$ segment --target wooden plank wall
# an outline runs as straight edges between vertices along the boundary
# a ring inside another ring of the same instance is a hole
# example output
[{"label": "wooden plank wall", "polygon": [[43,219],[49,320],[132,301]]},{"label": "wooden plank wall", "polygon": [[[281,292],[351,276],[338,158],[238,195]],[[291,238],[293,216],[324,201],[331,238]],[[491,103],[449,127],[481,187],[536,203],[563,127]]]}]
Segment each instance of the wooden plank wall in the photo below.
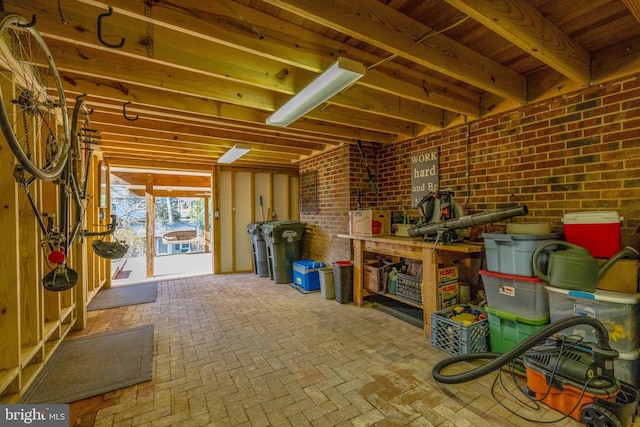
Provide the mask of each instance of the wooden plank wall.
[{"label": "wooden plank wall", "polygon": [[[72,328],[81,329],[86,326],[86,305],[109,280],[110,264],[89,251],[90,240],[77,241],[72,248],[68,264],[80,274],[78,284],[72,288],[61,292],[53,292],[43,289],[42,279],[51,269],[47,262],[41,243],[43,237],[32,208],[24,191],[15,181],[13,172],[16,161],[6,141],[0,135],[0,234],[2,238],[2,255],[0,259],[0,404],[16,403],[21,394],[31,383]],[[39,211],[57,215],[60,200],[57,186],[50,182],[36,181],[29,188]],[[108,207],[103,211],[97,208],[97,199],[90,196],[85,228],[91,228],[109,221]],[[4,77],[0,82],[0,89],[5,95],[14,90]],[[89,182],[89,188],[97,191],[97,174],[93,173]],[[97,157],[92,156],[91,165],[93,171],[97,172]],[[16,107],[8,102],[4,107],[10,109]],[[14,97],[4,96],[5,101]]]},{"label": "wooden plank wall", "polygon": [[298,201],[298,176],[284,173],[268,172],[251,172],[240,170],[225,169],[214,175],[217,179],[217,190],[213,194],[219,194],[218,204],[214,200],[214,205],[219,207],[219,218],[215,219],[214,230],[216,250],[219,254],[219,263],[214,265],[214,273],[228,273],[249,272],[253,270],[253,261],[250,237],[247,232],[247,225],[251,223],[270,219],[285,220],[299,220]]}]

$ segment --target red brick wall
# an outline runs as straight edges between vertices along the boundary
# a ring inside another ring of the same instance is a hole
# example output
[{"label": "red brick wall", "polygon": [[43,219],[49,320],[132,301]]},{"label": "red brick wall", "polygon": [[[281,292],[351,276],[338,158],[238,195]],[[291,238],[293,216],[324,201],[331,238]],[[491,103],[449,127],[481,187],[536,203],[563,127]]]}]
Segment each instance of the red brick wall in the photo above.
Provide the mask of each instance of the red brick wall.
[{"label": "red brick wall", "polygon": [[305,161],[300,165],[300,173],[312,171],[317,171],[317,204],[318,212],[314,214],[300,212],[300,221],[307,224],[302,247],[303,258],[324,261],[329,263],[338,260],[351,259],[349,242],[335,237],[339,234],[347,233],[348,215],[350,208],[350,191],[349,176],[350,166],[349,147],[340,147]]},{"label": "red brick wall", "polygon": [[[623,244],[640,248],[640,74],[636,77],[591,87],[581,91],[478,120],[431,134],[416,140],[366,150],[370,166],[377,167],[379,196],[374,198],[370,192],[363,199],[363,206],[394,210],[411,209],[411,155],[433,147],[439,147],[440,187],[454,189],[457,201],[473,213],[524,204],[529,207],[530,215],[513,219],[520,221],[550,221],[557,232],[562,229],[561,218],[567,212],[590,210],[616,210],[624,219],[622,231]],[[368,179],[357,148],[353,145],[349,152],[351,167],[347,164],[345,148],[302,162],[300,171],[316,168],[326,171],[333,178],[349,176],[349,181],[341,184],[331,179],[329,189],[323,189],[323,181],[317,182],[321,191],[330,194],[337,188],[344,189],[334,207],[331,197],[325,196],[319,218],[305,217],[305,221],[318,225],[314,232],[330,242],[330,235],[346,230],[347,205],[355,209],[355,188],[368,189]],[[324,257],[323,244],[310,243],[309,249],[315,257]],[[345,254],[341,247],[340,256]]]},{"label": "red brick wall", "polygon": [[[373,193],[370,185],[366,166],[356,145],[349,145],[340,147],[300,163],[300,173],[311,171],[317,171],[318,214],[311,214],[300,212],[301,222],[307,223],[306,231],[303,243],[303,258],[325,261],[329,263],[339,260],[351,259],[350,240],[338,238],[337,234],[348,234],[348,212],[358,208],[356,201],[358,193],[360,194],[360,207],[364,209],[375,208],[378,198]],[[375,167],[377,156],[377,146],[367,145],[362,148],[373,176],[377,174]]]}]

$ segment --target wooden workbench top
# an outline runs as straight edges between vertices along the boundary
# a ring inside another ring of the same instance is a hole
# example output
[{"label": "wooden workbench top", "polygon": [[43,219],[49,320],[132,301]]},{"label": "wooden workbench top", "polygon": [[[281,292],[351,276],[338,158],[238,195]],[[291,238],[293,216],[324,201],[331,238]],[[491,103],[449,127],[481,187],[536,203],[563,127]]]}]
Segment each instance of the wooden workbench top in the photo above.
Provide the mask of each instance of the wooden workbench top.
[{"label": "wooden workbench top", "polygon": [[[434,242],[424,240],[418,237],[410,237],[394,236],[390,235],[386,236],[364,236],[345,234],[338,234],[338,237],[348,239],[383,243],[399,245],[403,245],[415,248],[428,248],[433,249],[434,245]],[[438,243],[435,249],[438,250],[469,253],[482,252],[484,247],[482,242],[459,242],[461,243],[444,244]]]}]

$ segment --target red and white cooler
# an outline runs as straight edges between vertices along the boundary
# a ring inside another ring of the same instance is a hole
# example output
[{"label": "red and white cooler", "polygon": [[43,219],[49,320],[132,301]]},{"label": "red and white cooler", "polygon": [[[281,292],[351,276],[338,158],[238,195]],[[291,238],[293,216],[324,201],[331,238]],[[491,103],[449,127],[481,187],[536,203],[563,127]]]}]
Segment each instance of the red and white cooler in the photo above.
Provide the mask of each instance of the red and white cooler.
[{"label": "red and white cooler", "polygon": [[567,242],[583,247],[589,250],[594,257],[599,258],[609,258],[621,250],[621,234],[620,229],[623,218],[619,216],[616,211],[588,211],[586,212],[574,212],[565,214],[563,218],[565,238]]}]

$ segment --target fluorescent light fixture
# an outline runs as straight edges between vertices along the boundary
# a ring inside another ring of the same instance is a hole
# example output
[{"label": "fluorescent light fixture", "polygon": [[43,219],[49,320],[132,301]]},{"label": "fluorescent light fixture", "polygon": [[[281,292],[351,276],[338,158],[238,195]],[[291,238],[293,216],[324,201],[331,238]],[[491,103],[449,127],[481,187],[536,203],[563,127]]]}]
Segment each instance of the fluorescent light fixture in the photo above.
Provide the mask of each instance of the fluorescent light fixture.
[{"label": "fluorescent light fixture", "polygon": [[366,69],[363,64],[346,58],[340,57],[334,64],[319,76],[310,84],[292,98],[280,108],[267,118],[266,123],[272,125],[285,127],[292,123],[352,84],[365,75]]},{"label": "fluorescent light fixture", "polygon": [[219,158],[217,162],[220,163],[229,164],[234,162],[251,150],[250,147],[246,145],[240,144],[236,144],[231,148],[223,155]]}]

